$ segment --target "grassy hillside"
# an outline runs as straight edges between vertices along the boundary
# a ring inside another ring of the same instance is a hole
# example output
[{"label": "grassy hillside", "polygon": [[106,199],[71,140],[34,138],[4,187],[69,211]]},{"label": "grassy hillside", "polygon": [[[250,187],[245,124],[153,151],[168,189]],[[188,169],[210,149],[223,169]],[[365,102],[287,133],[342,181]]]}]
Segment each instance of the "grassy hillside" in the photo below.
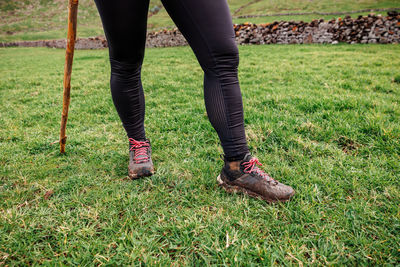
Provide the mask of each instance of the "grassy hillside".
[{"label": "grassy hillside", "polygon": [[109,65],[106,50],[92,51],[76,51],[72,81],[72,96],[68,126],[67,155],[60,156],[57,141],[60,121],[64,51],[55,49],[3,48],[0,54],[0,265],[10,266],[45,264],[50,265],[127,265],[134,262],[146,265],[173,266],[214,264],[227,265],[339,265],[356,266],[395,265],[399,263],[400,229],[400,45],[317,45],[287,46],[241,46],[239,73],[244,101],[246,129],[251,149],[275,178],[294,187],[298,193],[291,202],[279,205],[268,205],[262,201],[238,195],[227,194],[218,188],[215,179],[221,167],[219,141],[206,116],[202,88],[202,71],[189,47],[147,49],[142,74],[147,106],[146,129],[153,146],[153,158],[158,173],[153,177],[135,181],[127,180],[127,139],[112,103],[109,87]]},{"label": "grassy hillside", "polygon": [[[0,0],[0,41],[27,40],[52,39],[65,38],[66,32],[67,0]],[[305,0],[288,0],[284,1],[276,0],[263,0],[259,1],[249,0],[228,0],[231,11],[234,16],[250,14],[263,14],[307,12],[317,11],[324,12],[349,11],[370,8],[385,8],[400,7],[399,0],[361,0],[357,1],[341,0],[336,1],[326,0],[315,1]],[[79,27],[78,25],[79,36],[84,37],[99,35],[103,33],[98,15],[93,0],[81,0],[79,11]],[[169,17],[165,9],[161,9],[158,13],[150,17],[148,26],[149,30],[173,27],[173,23]],[[257,23],[270,22],[276,20],[288,19],[309,21],[310,20],[322,17],[317,15],[308,16],[280,17],[266,17],[246,19],[234,19],[235,24],[247,21]],[[162,6],[160,0],[151,0],[150,9],[156,6]],[[334,16],[321,16],[324,18],[329,19]]]}]

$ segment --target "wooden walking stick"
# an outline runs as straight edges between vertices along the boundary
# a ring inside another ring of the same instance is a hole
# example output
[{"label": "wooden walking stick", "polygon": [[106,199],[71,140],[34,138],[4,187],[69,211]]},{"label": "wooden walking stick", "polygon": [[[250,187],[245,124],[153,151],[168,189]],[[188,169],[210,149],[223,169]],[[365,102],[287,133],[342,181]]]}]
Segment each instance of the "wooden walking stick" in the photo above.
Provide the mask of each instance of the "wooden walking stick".
[{"label": "wooden walking stick", "polygon": [[68,112],[70,101],[70,86],[72,67],[74,52],[76,38],[77,18],[78,8],[78,4],[79,0],[69,0],[68,23],[67,43],[66,48],[65,64],[64,69],[63,92],[63,104],[61,121],[60,136],[60,153],[65,153],[65,146],[67,137],[66,134],[66,125],[68,116]]}]

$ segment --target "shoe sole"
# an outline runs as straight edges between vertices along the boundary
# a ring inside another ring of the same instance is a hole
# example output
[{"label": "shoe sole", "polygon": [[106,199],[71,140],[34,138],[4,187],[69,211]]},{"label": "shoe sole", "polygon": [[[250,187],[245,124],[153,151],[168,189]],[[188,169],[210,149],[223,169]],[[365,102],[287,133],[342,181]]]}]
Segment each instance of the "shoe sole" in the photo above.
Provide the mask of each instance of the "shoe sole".
[{"label": "shoe sole", "polygon": [[221,175],[218,175],[217,180],[219,186],[223,188],[226,192],[231,193],[243,193],[251,197],[261,199],[269,203],[286,202],[290,200],[290,199],[294,194],[294,193],[287,199],[281,200],[268,198],[261,195],[250,190],[246,189],[242,187],[231,185],[228,184],[222,180]]}]

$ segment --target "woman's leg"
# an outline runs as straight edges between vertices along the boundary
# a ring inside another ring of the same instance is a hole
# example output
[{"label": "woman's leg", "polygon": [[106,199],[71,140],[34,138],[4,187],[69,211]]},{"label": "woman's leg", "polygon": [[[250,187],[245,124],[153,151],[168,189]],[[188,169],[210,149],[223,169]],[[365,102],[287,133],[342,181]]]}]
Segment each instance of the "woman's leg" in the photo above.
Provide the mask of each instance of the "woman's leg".
[{"label": "woman's leg", "polygon": [[111,67],[111,77],[110,82],[113,101],[125,129],[129,138],[137,140],[145,140],[144,122],[145,110],[145,104],[143,90],[141,82],[141,67],[144,56],[146,36],[147,19],[149,0],[95,0],[102,21],[105,34],[108,42]]},{"label": "woman's leg", "polygon": [[169,14],[186,39],[193,50],[204,72],[204,92],[206,108],[209,119],[219,136],[226,157],[231,160],[237,160],[241,159],[249,152],[245,136],[242,99],[238,80],[237,71],[239,60],[238,50],[235,39],[231,16],[226,0],[162,0],[163,4]]}]

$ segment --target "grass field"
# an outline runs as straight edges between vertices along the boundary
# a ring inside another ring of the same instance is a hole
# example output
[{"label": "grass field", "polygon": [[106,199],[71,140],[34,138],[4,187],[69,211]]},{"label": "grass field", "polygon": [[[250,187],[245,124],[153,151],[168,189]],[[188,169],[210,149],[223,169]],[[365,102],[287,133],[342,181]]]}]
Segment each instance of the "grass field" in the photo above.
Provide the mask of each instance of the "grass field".
[{"label": "grass field", "polygon": [[67,130],[67,155],[59,155],[58,144],[51,144],[58,139],[61,104],[64,51],[55,49],[9,48],[0,51],[0,265],[64,264],[83,265],[101,264],[122,265],[131,263],[151,265],[208,263],[225,265],[276,264],[352,265],[399,264],[400,257],[400,46],[396,45],[271,45],[267,46],[241,46],[239,74],[244,101],[246,129],[251,150],[264,164],[264,168],[277,179],[294,187],[298,193],[290,203],[272,205],[240,195],[228,194],[217,187],[215,179],[222,165],[218,138],[208,121],[204,107],[202,87],[202,72],[188,47],[147,49],[143,70],[143,81],[146,99],[146,129],[153,146],[153,158],[158,173],[152,177],[136,181],[127,180],[127,140],[113,105],[109,91],[109,65],[106,51],[76,51],[72,82],[72,99]]},{"label": "grass field", "polygon": [[[2,0],[0,3],[0,42],[27,40],[60,39],[66,37],[67,6],[67,0]],[[314,1],[306,0],[262,0],[257,2],[252,0],[228,0],[229,6],[232,14],[236,16],[241,15],[312,12],[316,11],[321,12],[345,12],[363,9],[390,8],[400,8],[400,4],[398,0],[360,0],[356,1],[344,0],[335,0],[337,1],[325,0]],[[81,0],[79,5],[78,26],[78,33],[79,37],[88,37],[92,36],[103,35],[100,19],[93,0]],[[329,19],[340,16],[327,15],[329,16],[313,15],[298,15],[294,16],[283,16],[265,17],[241,19],[233,19],[234,23],[252,22],[253,23],[263,23],[284,20],[298,20],[309,21],[320,18]],[[150,17],[148,21],[148,29],[150,31],[162,28],[173,28],[174,24],[164,8],[155,15]],[[150,9],[156,6],[161,6],[161,0],[150,0]],[[351,14],[354,17],[368,13]],[[387,12],[377,12],[385,15]]]}]

